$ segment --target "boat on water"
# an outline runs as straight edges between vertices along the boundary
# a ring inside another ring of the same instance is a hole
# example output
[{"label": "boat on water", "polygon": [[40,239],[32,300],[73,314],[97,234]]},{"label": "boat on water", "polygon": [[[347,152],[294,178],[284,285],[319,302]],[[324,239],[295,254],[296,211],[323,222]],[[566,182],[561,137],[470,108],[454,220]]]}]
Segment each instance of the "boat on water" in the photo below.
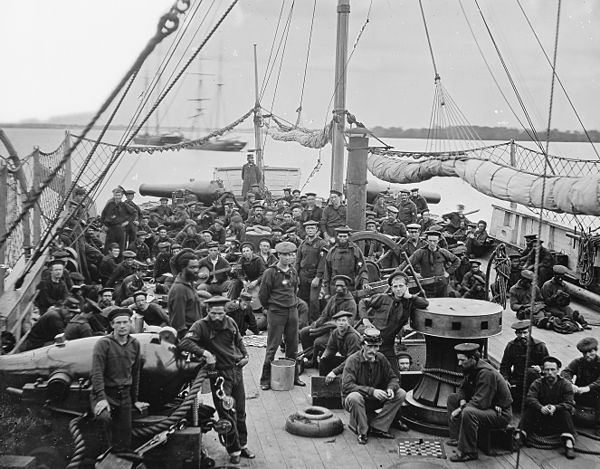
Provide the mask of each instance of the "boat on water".
[{"label": "boat on water", "polygon": [[178,144],[184,142],[185,138],[183,134],[179,133],[161,133],[157,132],[152,134],[148,133],[139,134],[134,137],[133,142],[135,145],[155,147],[161,147]]},{"label": "boat on water", "polygon": [[186,148],[188,149],[209,151],[236,152],[238,152],[244,149],[247,144],[247,142],[238,139],[228,138],[215,138],[199,144],[192,144]]}]

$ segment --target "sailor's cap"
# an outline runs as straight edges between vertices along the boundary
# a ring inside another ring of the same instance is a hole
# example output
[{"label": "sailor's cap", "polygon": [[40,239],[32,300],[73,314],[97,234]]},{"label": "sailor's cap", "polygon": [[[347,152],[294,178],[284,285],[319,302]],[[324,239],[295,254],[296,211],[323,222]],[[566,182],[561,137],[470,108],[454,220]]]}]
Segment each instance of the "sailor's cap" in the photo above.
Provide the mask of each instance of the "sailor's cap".
[{"label": "sailor's cap", "polygon": [[458,353],[470,353],[479,350],[479,345],[475,343],[461,343],[454,346],[454,350]]}]

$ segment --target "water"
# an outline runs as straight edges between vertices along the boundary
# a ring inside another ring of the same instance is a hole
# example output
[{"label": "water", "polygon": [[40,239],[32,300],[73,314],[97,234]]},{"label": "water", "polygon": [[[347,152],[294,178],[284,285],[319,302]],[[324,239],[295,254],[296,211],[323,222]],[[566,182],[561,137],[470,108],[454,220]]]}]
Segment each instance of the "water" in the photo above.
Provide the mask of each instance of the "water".
[{"label": "water", "polygon": [[[136,190],[143,183],[172,183],[208,180],[213,178],[213,168],[217,166],[241,166],[246,160],[244,151],[237,153],[184,150],[179,152],[170,152],[135,155],[125,154],[114,171],[103,185],[97,199],[97,205],[101,208],[110,197],[111,190],[118,185]],[[440,214],[455,210],[457,203],[465,204],[465,211],[480,210],[470,218],[490,220],[492,211],[492,204],[508,206],[508,203],[491,198],[478,192],[465,182],[457,178],[434,178],[434,179],[409,186],[441,194],[441,203],[431,206],[432,212]],[[300,168],[302,184],[307,179],[319,156],[319,150],[302,148],[299,144],[275,141],[268,139],[265,148],[265,164],[271,166],[288,166]],[[43,152],[49,152],[55,149],[64,137],[64,131],[52,129],[11,129],[5,130],[21,158],[27,156],[37,145]],[[321,170],[309,182],[302,192],[312,191],[326,196],[329,187],[331,150],[328,145],[320,152],[323,163]],[[596,159],[590,144],[560,142],[551,144],[550,154],[586,159]],[[398,149],[409,151],[423,151],[425,147],[425,139],[384,139],[387,143]],[[119,131],[109,131],[103,140],[109,143],[118,143],[123,133]],[[242,132],[241,137],[249,141],[248,148],[252,148],[253,134]],[[141,202],[156,199],[136,195],[136,201]],[[534,148],[531,142],[527,142],[523,145]],[[90,136],[98,135],[97,131]],[[376,179],[370,175],[368,179]],[[373,145],[378,143],[372,140]]]}]

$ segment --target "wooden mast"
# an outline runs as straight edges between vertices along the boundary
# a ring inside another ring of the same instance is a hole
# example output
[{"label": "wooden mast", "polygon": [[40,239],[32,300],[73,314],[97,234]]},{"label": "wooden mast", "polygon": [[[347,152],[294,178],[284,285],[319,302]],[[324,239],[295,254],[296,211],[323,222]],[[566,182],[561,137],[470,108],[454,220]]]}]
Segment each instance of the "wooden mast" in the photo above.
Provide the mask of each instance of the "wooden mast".
[{"label": "wooden mast", "polygon": [[263,175],[261,183],[261,188],[264,188],[264,168],[262,144],[261,125],[261,111],[259,91],[258,80],[257,51],[257,45],[253,44],[254,52],[254,64],[255,86],[255,96],[254,117],[253,121],[254,125],[255,143],[255,156],[256,164]]},{"label": "wooden mast", "polygon": [[337,11],[336,65],[335,72],[335,77],[334,118],[336,122],[333,128],[332,153],[331,178],[331,188],[343,192],[344,180],[344,160],[345,148],[344,141],[346,102],[346,68],[348,45],[348,31],[350,8],[350,0],[338,0]]}]

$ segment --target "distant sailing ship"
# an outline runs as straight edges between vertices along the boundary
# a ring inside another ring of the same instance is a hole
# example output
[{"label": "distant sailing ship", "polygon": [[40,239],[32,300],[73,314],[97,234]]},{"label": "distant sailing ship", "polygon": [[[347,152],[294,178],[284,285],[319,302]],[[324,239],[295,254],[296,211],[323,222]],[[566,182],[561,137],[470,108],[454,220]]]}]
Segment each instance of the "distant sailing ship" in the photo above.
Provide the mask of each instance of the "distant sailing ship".
[{"label": "distant sailing ship", "polygon": [[[202,143],[196,143],[186,147],[188,149],[211,151],[236,152],[240,151],[246,146],[247,142],[234,138],[228,138],[216,137]],[[202,97],[202,76],[204,75],[201,71],[196,74],[200,77],[197,86],[198,92],[198,96],[190,100],[197,102],[195,109],[196,113],[192,118],[196,120],[201,119],[204,115],[205,108],[202,106],[202,102],[209,99]],[[219,61],[219,79],[217,85],[217,92],[215,102],[215,129],[220,128],[219,124],[222,93],[223,84],[221,78],[221,73],[222,59],[220,56]]]}]

